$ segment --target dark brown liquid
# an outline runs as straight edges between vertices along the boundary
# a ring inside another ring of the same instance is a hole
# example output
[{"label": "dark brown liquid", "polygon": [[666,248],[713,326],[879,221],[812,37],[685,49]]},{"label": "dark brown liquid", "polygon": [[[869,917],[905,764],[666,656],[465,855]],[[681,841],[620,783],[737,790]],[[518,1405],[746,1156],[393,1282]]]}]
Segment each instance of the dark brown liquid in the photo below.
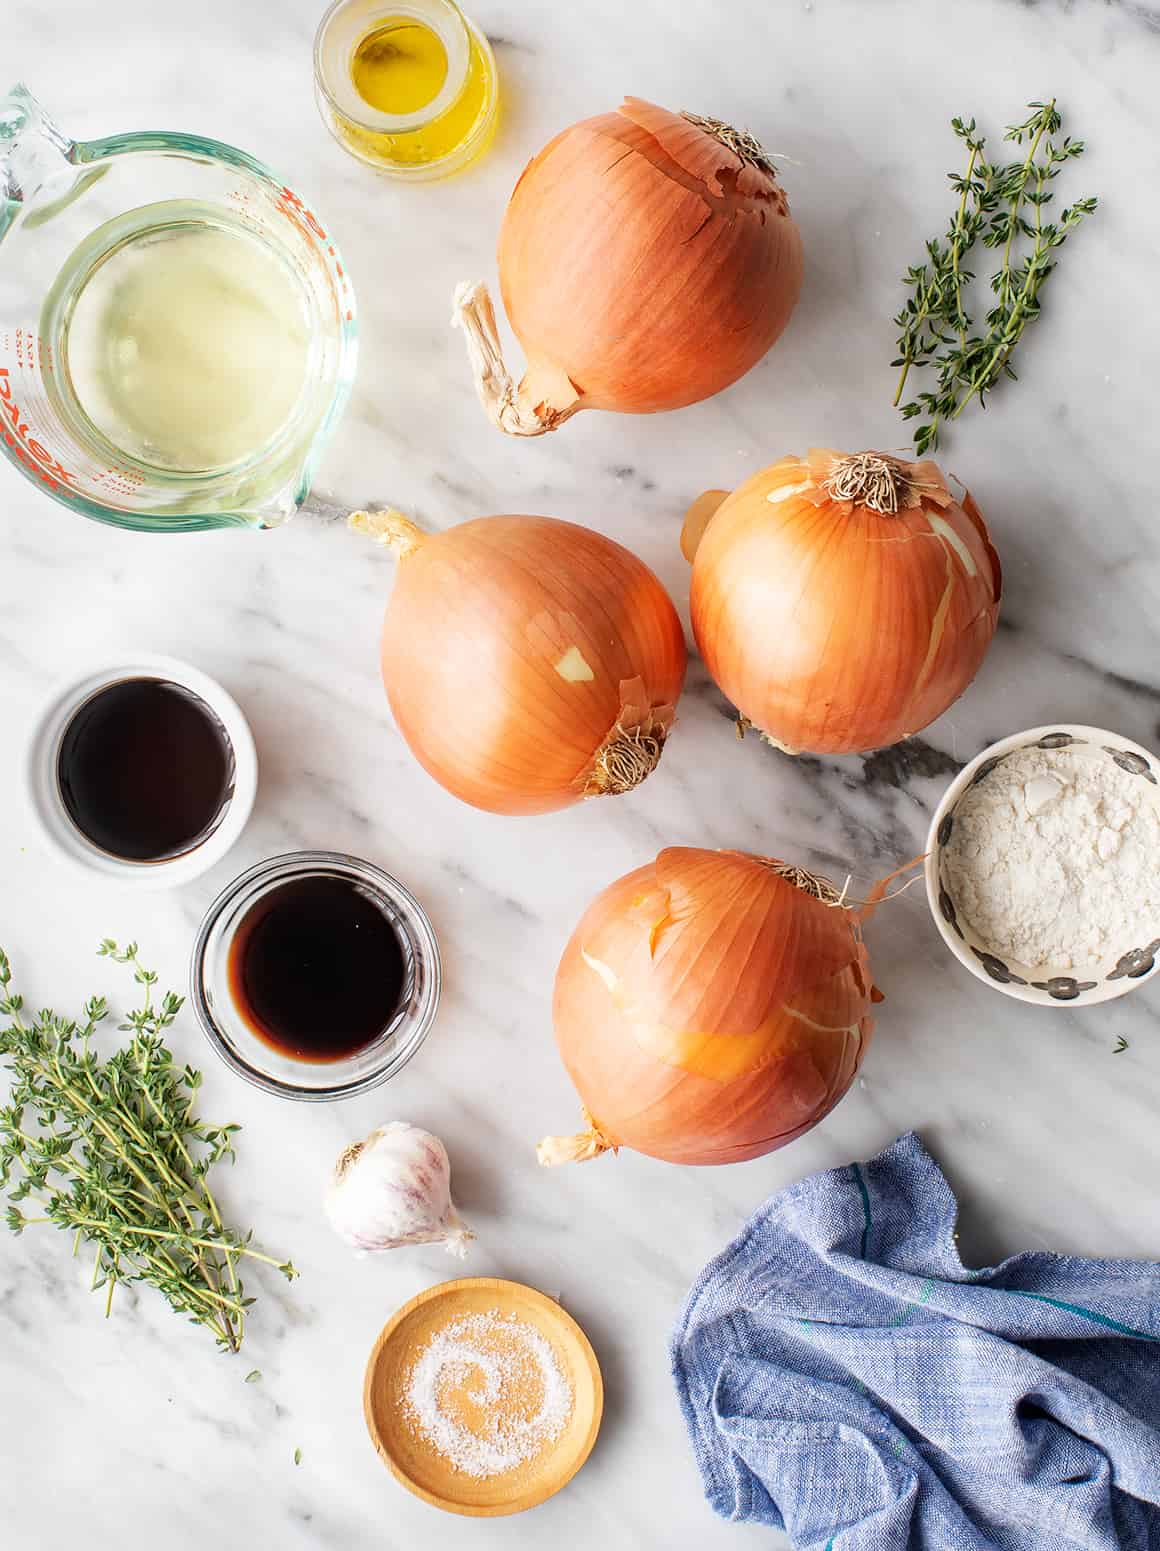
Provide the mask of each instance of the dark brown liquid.
[{"label": "dark brown liquid", "polygon": [[154,862],[179,856],[192,849],[215,828],[233,791],[234,759],[227,732],[209,706],[197,696],[174,682],[155,678],[128,679],[98,691],[77,711],[64,732],[57,763],[59,791],[72,822],[96,847],[127,861]]},{"label": "dark brown liquid", "polygon": [[403,996],[407,967],[402,945],[388,917],[352,878],[317,876],[287,881],[256,902],[241,920],[229,949],[228,978],[233,1001],[249,1026],[270,1045],[295,1059],[318,1062],[340,1060],[368,1046],[390,1025]]}]

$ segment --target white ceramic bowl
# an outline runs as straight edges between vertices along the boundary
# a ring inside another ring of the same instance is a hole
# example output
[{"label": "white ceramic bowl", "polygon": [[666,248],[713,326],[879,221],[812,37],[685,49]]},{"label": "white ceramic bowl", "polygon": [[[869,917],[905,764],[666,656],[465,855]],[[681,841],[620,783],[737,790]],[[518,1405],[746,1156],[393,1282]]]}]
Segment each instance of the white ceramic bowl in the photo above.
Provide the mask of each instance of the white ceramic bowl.
[{"label": "white ceramic bowl", "polygon": [[925,872],[928,901],[938,930],[955,957],[979,979],[1010,997],[1043,1006],[1084,1006],[1117,998],[1152,977],[1160,966],[1160,938],[1153,939],[1145,926],[1136,940],[1118,944],[1106,960],[1086,973],[1076,974],[1048,965],[1029,966],[999,956],[973,932],[969,922],[962,918],[943,878],[942,850],[950,837],[957,805],[966,791],[983,779],[1006,757],[1028,747],[1054,748],[1083,746],[1093,759],[1111,759],[1140,778],[1142,788],[1160,810],[1160,758],[1119,734],[1079,724],[1055,723],[1016,733],[987,747],[963,769],[947,789],[935,811],[928,836]]},{"label": "white ceramic bowl", "polygon": [[[240,835],[250,815],[257,787],[257,757],[250,728],[236,702],[218,683],[194,667],[164,655],[127,653],[90,666],[83,675],[60,683],[47,697],[28,739],[25,763],[25,787],[28,807],[45,842],[58,858],[76,869],[132,889],[157,890],[181,885],[205,872],[225,855]],[[64,732],[81,706],[101,689],[131,678],[159,678],[178,684],[202,699],[218,719],[231,745],[234,767],[232,789],[216,824],[200,843],[182,855],[158,861],[134,861],[114,856],[98,847],[76,827],[61,799],[57,761]]]}]

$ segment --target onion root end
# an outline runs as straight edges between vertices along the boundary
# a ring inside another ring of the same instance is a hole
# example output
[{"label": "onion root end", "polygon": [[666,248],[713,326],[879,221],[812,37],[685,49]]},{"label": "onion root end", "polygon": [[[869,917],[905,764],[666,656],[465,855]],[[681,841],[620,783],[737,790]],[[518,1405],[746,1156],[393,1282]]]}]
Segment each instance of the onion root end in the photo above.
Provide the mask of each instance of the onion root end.
[{"label": "onion root end", "polygon": [[718,118],[697,115],[683,110],[680,116],[688,122],[711,136],[727,148],[745,165],[753,166],[774,179],[777,175],[773,159],[749,130],[738,130]]},{"label": "onion root end", "polygon": [[659,763],[665,742],[665,733],[654,725],[637,727],[629,730],[618,725],[597,754],[584,789],[584,797],[620,795],[632,790],[653,773]]}]

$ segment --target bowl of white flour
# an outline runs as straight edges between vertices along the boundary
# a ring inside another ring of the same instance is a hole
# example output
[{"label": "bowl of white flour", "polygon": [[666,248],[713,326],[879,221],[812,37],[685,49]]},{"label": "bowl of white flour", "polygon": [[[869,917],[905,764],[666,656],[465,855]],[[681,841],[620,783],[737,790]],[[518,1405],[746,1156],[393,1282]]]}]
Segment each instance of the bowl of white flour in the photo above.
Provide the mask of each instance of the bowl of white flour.
[{"label": "bowl of white flour", "polygon": [[1160,759],[1119,734],[1081,725],[1053,724],[1012,735],[988,747],[961,771],[944,795],[932,819],[925,868],[928,897],[937,928],[955,956],[979,978],[1014,998],[1047,1006],[1083,1005],[1118,997],[1152,976],[1160,965]]}]

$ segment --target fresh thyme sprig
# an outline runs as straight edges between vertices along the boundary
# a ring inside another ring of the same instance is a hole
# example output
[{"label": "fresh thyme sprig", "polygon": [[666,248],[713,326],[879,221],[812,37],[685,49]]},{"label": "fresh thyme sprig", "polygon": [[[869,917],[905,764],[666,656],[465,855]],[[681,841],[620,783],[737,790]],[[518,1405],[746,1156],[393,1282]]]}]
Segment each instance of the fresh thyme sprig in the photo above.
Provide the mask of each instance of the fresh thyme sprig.
[{"label": "fresh thyme sprig", "polygon": [[252,1234],[241,1235],[225,1224],[205,1178],[216,1162],[233,1158],[237,1125],[209,1126],[192,1113],[202,1076],[190,1066],[178,1071],[163,1036],[184,1002],[171,991],[154,1004],[155,973],[140,966],[135,943],[122,950],[105,938],[98,953],[131,967],[143,1001],[118,1027],[133,1036],[127,1044],[103,1061],[91,1046],[92,1036],[109,1011],[104,998],[89,999],[79,1023],[44,1009],[34,1018],[24,1014],[23,999],[12,990],[9,960],[0,949],[0,1011],[11,1020],[0,1032],[0,1051],[13,1075],[8,1105],[0,1108],[0,1186],[8,1189],[7,1225],[17,1234],[34,1223],[49,1222],[74,1235],[74,1254],[82,1241],[96,1247],[92,1288],[106,1288],[106,1315],[117,1283],[144,1282],[157,1288],[175,1311],[210,1329],[222,1350],[237,1351],[242,1342],[246,1312],[255,1300],[246,1296],[238,1268],[244,1258],[267,1263],[292,1280],[296,1269],[251,1247]]},{"label": "fresh thyme sprig", "polygon": [[[1030,117],[1008,128],[1003,139],[1028,149],[1023,157],[1006,165],[991,164],[985,157],[985,138],[977,132],[976,120],[952,119],[952,128],[969,154],[965,173],[947,175],[959,201],[945,237],[927,241],[925,262],[909,268],[903,282],[912,293],[894,321],[900,332],[894,366],[902,368],[894,400],[904,419],[921,419],[913,434],[919,456],[937,448],[944,423],[957,419],[973,398],[985,408],[986,398],[1001,377],[1016,378],[1010,359],[1027,325],[1040,315],[1042,287],[1057,263],[1056,252],[1079,223],[1098,206],[1095,197],[1082,198],[1061,211],[1057,221],[1045,220],[1045,210],[1055,197],[1049,186],[1066,164],[1083,154],[1085,143],[1066,137],[1057,141],[1062,119],[1054,100],[1030,104]],[[986,331],[975,331],[967,306],[974,273],[963,264],[978,241],[988,248],[1001,249],[1001,266],[989,281],[994,300],[985,315]],[[903,404],[902,397],[912,368],[933,368],[936,384]]]}]

